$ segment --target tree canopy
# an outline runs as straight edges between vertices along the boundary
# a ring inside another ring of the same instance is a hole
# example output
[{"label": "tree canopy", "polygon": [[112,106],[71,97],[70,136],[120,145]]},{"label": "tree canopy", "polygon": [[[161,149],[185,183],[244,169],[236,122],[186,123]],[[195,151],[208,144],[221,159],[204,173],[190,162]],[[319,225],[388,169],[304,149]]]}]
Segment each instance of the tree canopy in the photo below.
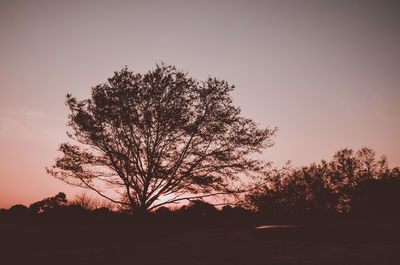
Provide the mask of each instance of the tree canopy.
[{"label": "tree canopy", "polygon": [[58,193],[58,194],[53,197],[46,198],[40,201],[34,203],[30,205],[29,210],[34,213],[39,213],[46,212],[50,210],[58,208],[66,205],[67,203],[66,197],[65,193],[61,192]]},{"label": "tree canopy", "polygon": [[346,148],[337,151],[330,162],[323,160],[319,163],[314,163],[309,166],[296,168],[291,168],[289,164],[281,169],[270,169],[264,180],[264,184],[247,195],[249,205],[264,214],[277,217],[322,216],[332,216],[336,214],[365,214],[367,209],[371,212],[379,212],[379,209],[387,213],[394,209],[393,205],[398,204],[400,198],[394,190],[400,186],[400,171],[398,167],[389,168],[386,156],[376,159],[375,153],[371,148],[363,147],[356,152],[352,149]]},{"label": "tree canopy", "polygon": [[[225,81],[210,77],[205,81],[198,81],[172,66],[161,64],[145,74],[135,73],[125,68],[116,73],[105,83],[92,87],[90,99],[78,100],[69,93],[65,99],[70,111],[68,124],[72,130],[67,134],[75,143],[62,143],[58,148],[62,153],[53,166],[47,169],[48,173],[70,184],[90,189],[113,202],[128,206],[134,211],[146,211],[162,205],[188,199],[233,192],[240,175],[255,176],[263,170],[263,162],[254,158],[253,154],[259,152],[272,145],[271,138],[277,129],[261,128],[252,120],[241,116],[240,108],[234,106],[230,94],[234,87]],[[110,190],[117,191],[119,198],[112,196]]]}]

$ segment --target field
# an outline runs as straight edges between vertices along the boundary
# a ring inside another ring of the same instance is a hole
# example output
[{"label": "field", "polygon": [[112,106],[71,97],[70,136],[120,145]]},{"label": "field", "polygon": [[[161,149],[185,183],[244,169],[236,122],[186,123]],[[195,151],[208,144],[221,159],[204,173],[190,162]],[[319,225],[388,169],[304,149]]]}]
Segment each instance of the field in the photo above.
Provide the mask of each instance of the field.
[{"label": "field", "polygon": [[400,264],[400,225],[388,224],[347,223],[259,229],[252,227],[190,227],[137,225],[133,227],[127,224],[99,224],[95,225],[83,224],[29,224],[0,224],[1,240],[1,255],[0,264],[69,264],[73,265],[94,264],[180,264],[191,265],[244,264],[248,265],[269,264],[281,265],[286,264],[336,264],[340,265]]}]

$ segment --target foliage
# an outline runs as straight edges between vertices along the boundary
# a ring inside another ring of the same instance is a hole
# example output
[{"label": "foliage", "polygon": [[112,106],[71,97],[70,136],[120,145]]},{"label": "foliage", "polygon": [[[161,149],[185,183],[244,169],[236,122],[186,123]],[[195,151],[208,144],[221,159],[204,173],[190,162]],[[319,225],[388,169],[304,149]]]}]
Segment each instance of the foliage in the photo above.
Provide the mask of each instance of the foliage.
[{"label": "foliage", "polygon": [[47,212],[50,210],[64,206],[67,204],[67,201],[65,193],[61,192],[58,193],[58,194],[53,197],[46,198],[40,201],[34,203],[30,205],[29,210],[30,212],[35,213],[40,213]]},{"label": "foliage", "polygon": [[189,203],[189,204],[182,207],[181,206],[180,212],[182,212],[189,216],[199,218],[207,216],[213,216],[217,215],[218,211],[213,205],[204,201],[200,200],[194,200]]},{"label": "foliage", "polygon": [[251,207],[267,215],[280,217],[312,215],[333,215],[339,213],[350,213],[353,208],[360,209],[362,205],[366,205],[374,201],[383,207],[385,199],[381,200],[375,198],[374,194],[379,185],[380,193],[390,192],[389,188],[384,182],[393,179],[400,179],[399,168],[389,169],[386,156],[377,161],[375,157],[375,153],[372,149],[365,147],[356,152],[351,149],[346,148],[336,152],[333,158],[329,163],[323,160],[318,164],[314,163],[307,167],[293,168],[288,165],[280,169],[271,169],[266,177],[266,183],[247,196],[247,201]]},{"label": "foliage", "polygon": [[[105,83],[93,87],[91,99],[79,100],[68,93],[66,103],[70,110],[69,125],[73,130],[69,135],[77,144],[64,143],[58,148],[64,156],[57,158],[53,166],[47,169],[50,174],[70,184],[90,189],[113,202],[127,206],[134,211],[143,212],[159,206],[187,199],[199,198],[213,194],[223,194],[236,192],[239,175],[256,176],[263,170],[263,163],[251,155],[272,145],[270,139],[276,129],[259,129],[255,122],[240,115],[240,108],[233,106],[230,94],[234,87],[223,81],[213,78],[200,82],[171,66],[157,65],[155,69],[145,74],[134,73],[125,68],[118,72]],[[110,189],[116,192],[123,198],[117,199],[110,195]],[[168,199],[161,201],[160,197]]]},{"label": "foliage", "polygon": [[25,205],[19,204],[17,204],[13,206],[8,210],[9,214],[14,215],[20,217],[24,216],[28,213],[28,209]]}]

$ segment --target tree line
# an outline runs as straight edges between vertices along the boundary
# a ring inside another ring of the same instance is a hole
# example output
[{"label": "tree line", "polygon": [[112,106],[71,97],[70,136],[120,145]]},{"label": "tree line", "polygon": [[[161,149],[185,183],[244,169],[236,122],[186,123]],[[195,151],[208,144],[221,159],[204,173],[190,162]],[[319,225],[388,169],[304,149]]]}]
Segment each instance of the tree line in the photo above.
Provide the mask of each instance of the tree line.
[{"label": "tree line", "polygon": [[384,155],[378,160],[372,148],[364,147],[357,151],[347,148],[337,151],[330,162],[323,160],[319,163],[313,163],[306,167],[293,168],[288,164],[282,168],[269,170],[262,184],[250,194],[246,198],[247,205],[261,214],[273,218],[302,218],[348,216],[371,219],[400,218],[399,208],[400,198],[400,171],[399,167],[389,168],[387,159]]},{"label": "tree line", "polygon": [[[356,220],[400,220],[399,206],[400,200],[400,171],[398,167],[392,168],[388,166],[387,158],[383,156],[377,159],[374,151],[370,148],[364,147],[357,151],[347,148],[342,149],[336,152],[331,161],[323,161],[308,166],[293,168],[289,163],[281,168],[270,168],[260,182],[254,184],[242,198],[231,205],[216,208],[213,204],[204,200],[194,199],[190,203],[173,207],[162,206],[152,211],[150,215],[156,218],[191,221],[214,222],[218,221],[235,222],[264,222],[283,221],[287,222],[319,220],[335,220],[339,218],[350,218]],[[61,192],[53,197],[46,198],[32,204],[28,207],[21,205],[16,205],[7,210],[1,209],[0,215],[3,219],[7,216],[17,218],[29,216],[59,216],[63,218],[67,216],[82,216],[107,217],[116,220],[117,216],[131,216],[134,212],[128,207],[116,207],[111,203],[94,199],[84,194],[79,195],[69,202],[65,194]]]}]

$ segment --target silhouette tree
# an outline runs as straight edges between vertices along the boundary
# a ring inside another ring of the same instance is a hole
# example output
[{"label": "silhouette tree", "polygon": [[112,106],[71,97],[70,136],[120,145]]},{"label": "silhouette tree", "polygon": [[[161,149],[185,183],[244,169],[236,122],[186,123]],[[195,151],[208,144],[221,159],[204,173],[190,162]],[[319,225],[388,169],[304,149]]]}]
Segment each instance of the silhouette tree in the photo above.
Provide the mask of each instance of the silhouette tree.
[{"label": "silhouette tree", "polygon": [[29,210],[30,211],[34,213],[41,213],[64,206],[67,204],[67,201],[65,193],[61,192],[58,193],[58,194],[53,197],[46,198],[40,201],[34,203],[30,205]]},{"label": "silhouette tree", "polygon": [[[271,136],[275,133],[275,129],[259,129],[255,122],[240,115],[240,109],[232,104],[230,93],[234,87],[223,81],[213,78],[200,82],[173,67],[162,64],[145,74],[133,73],[125,67],[105,83],[92,87],[91,99],[79,100],[68,93],[66,103],[70,110],[68,125],[73,129],[68,135],[77,143],[62,143],[59,148],[63,154],[47,172],[69,184],[90,189],[113,202],[129,206],[133,211],[144,212],[162,205],[188,199],[200,198],[213,195],[235,192],[235,184],[239,179],[238,174],[257,176],[263,168],[263,163],[250,155],[272,145]],[[110,195],[110,188],[122,195],[122,199],[117,199]],[[161,196],[168,199],[159,200]]]},{"label": "silhouette tree", "polygon": [[187,206],[184,206],[179,210],[186,213],[185,214],[191,217],[197,218],[204,217],[208,216],[208,217],[212,216],[216,216],[218,212],[218,210],[211,204],[201,200],[195,200],[190,202]]},{"label": "silhouette tree", "polygon": [[374,150],[364,147],[356,152],[348,148],[341,149],[334,154],[332,161],[328,162],[323,160],[318,164],[314,163],[307,167],[293,168],[287,166],[280,169],[270,169],[266,176],[265,183],[247,195],[247,203],[264,216],[275,217],[328,216],[335,214],[344,214],[353,213],[360,216],[375,215],[379,212],[382,215],[395,216],[388,208],[394,209],[394,205],[400,200],[395,191],[400,177],[398,168],[389,169],[385,155],[377,162]]},{"label": "silhouette tree", "polygon": [[9,214],[10,215],[14,217],[25,217],[28,213],[28,209],[25,205],[19,204],[17,204],[9,208],[8,212]]}]

